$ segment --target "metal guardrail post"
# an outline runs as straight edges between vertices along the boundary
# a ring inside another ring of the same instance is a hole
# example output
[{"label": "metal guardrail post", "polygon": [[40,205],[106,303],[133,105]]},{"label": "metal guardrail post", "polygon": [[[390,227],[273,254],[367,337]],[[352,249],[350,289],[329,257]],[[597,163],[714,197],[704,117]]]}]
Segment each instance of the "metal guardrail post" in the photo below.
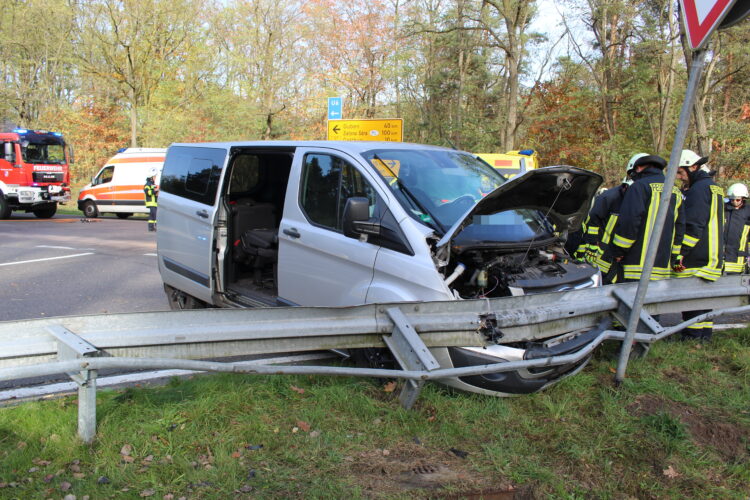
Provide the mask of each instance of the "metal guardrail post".
[{"label": "metal guardrail post", "polygon": [[[413,371],[432,371],[441,367],[401,310],[395,307],[387,309],[387,313],[394,325],[392,335],[383,335],[383,340],[389,348],[399,364],[404,370]],[[402,407],[409,409],[413,406],[420,394],[424,381],[406,380],[399,398]]]},{"label": "metal guardrail post", "polygon": [[[96,386],[97,370],[83,368],[79,373],[67,373],[78,386],[78,434],[82,441],[88,444],[93,443],[96,432]],[[103,356],[103,352],[62,326],[52,325],[46,328],[57,340],[58,352],[58,360],[63,361]]]}]

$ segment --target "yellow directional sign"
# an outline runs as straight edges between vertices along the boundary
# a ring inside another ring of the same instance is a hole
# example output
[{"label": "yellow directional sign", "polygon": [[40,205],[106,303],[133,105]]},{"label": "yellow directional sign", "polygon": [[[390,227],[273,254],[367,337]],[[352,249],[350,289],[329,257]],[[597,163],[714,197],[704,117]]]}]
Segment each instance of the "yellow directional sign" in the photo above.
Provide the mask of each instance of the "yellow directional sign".
[{"label": "yellow directional sign", "polygon": [[403,141],[403,119],[375,119],[343,120],[328,120],[328,140],[361,141],[382,141],[399,142]]}]

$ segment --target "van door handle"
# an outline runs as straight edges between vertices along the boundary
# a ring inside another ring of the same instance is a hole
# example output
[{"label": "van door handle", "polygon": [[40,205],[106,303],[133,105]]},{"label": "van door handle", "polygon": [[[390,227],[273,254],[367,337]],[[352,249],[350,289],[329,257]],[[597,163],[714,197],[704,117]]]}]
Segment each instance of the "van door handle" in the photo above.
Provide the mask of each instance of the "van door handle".
[{"label": "van door handle", "polygon": [[301,237],[300,233],[298,232],[296,228],[290,228],[286,229],[283,229],[283,233],[295,239]]},{"label": "van door handle", "polygon": [[208,212],[205,210],[198,210],[200,211],[196,211],[196,215],[197,215],[202,218],[208,218]]}]

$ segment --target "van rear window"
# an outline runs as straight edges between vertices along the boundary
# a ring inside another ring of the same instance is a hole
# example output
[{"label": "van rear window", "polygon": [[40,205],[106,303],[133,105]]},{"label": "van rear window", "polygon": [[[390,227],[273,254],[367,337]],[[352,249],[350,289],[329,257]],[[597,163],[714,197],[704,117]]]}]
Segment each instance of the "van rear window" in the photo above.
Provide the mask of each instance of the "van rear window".
[{"label": "van rear window", "polygon": [[159,188],[161,192],[169,193],[186,198],[208,205],[214,204],[219,184],[219,180],[226,156],[226,150],[211,148],[197,148],[181,146],[174,146],[169,148],[164,165]]}]

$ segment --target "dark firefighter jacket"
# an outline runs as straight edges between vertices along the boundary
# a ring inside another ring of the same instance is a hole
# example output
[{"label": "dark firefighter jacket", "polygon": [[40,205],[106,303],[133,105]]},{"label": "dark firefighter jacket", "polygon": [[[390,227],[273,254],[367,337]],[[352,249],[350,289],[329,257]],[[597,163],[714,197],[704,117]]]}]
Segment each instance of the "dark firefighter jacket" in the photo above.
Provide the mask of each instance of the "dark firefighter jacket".
[{"label": "dark firefighter jacket", "polygon": [[[652,232],[659,206],[665,178],[661,170],[655,167],[648,167],[638,175],[637,179],[626,191],[620,210],[620,214],[614,230],[614,235],[610,246],[613,257],[624,256],[621,262],[626,280],[639,280],[642,274],[648,242]],[[669,210],[657,251],[650,280],[661,280],[671,276],[671,257],[679,254],[684,232],[684,216],[681,192],[675,186],[670,199]]]},{"label": "dark firefighter jacket", "polygon": [[742,273],[745,267],[748,238],[750,235],[750,206],[746,203],[739,209],[735,208],[730,201],[725,204],[724,240],[725,258],[724,268],[727,273]]},{"label": "dark firefighter jacket", "polygon": [[724,255],[723,242],[724,193],[721,187],[717,186],[709,174],[703,171],[697,171],[694,175],[690,188],[685,192],[685,232],[682,244],[683,265],[687,268],[676,276],[683,277],[696,276],[713,281],[719,278],[722,272]]},{"label": "dark firefighter jacket", "polygon": [[157,189],[152,179],[148,178],[144,186],[145,200],[145,206],[148,207],[157,206]]},{"label": "dark firefighter jacket", "polygon": [[592,263],[601,269],[603,273],[607,273],[611,267],[612,255],[609,246],[614,228],[618,220],[620,207],[628,185],[623,184],[607,190],[597,197],[585,223],[585,232],[583,239],[584,250],[595,256]]}]

